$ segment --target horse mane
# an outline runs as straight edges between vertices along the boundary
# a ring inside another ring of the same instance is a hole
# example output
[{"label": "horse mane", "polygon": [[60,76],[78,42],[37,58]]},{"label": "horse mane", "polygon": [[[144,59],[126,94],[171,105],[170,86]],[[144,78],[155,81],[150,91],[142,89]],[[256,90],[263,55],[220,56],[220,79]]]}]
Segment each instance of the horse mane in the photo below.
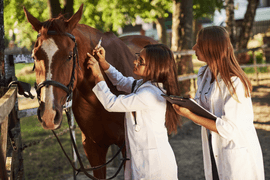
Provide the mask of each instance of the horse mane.
[{"label": "horse mane", "polygon": [[64,34],[66,31],[66,17],[65,19],[64,15],[60,14],[58,17],[54,18],[52,18],[42,23],[42,26],[39,32],[46,40],[48,37],[48,36],[47,32],[50,31],[55,31],[60,35],[64,35]]}]

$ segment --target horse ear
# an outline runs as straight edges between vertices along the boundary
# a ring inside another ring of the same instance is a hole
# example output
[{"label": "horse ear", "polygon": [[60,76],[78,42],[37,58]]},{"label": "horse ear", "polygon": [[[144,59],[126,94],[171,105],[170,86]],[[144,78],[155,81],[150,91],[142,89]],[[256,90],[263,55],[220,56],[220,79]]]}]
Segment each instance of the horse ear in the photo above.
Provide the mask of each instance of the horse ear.
[{"label": "horse ear", "polygon": [[25,13],[25,17],[26,16],[28,21],[32,26],[35,31],[39,32],[40,28],[41,30],[42,24],[38,19],[33,16],[27,11],[25,7],[23,7]]},{"label": "horse ear", "polygon": [[82,16],[83,12],[83,4],[82,4],[77,12],[68,20],[67,21],[67,26],[69,31],[71,32],[76,26],[80,20]]}]

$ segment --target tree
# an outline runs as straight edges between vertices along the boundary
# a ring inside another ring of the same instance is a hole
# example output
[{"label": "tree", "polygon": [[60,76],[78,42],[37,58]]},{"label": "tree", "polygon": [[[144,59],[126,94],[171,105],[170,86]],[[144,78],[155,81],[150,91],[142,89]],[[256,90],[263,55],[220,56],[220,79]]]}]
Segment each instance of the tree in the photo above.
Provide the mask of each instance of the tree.
[{"label": "tree", "polygon": [[5,33],[5,37],[11,39],[9,35],[10,33],[16,35],[16,42],[20,45],[18,46],[24,47],[24,46],[30,49],[32,44],[36,38],[37,34],[37,33],[32,31],[32,27],[30,23],[27,23],[23,10],[23,6],[25,6],[31,13],[32,14],[40,20],[43,21],[47,20],[49,17],[48,13],[49,11],[46,1],[38,0],[34,1],[30,0],[4,0],[4,21]]},{"label": "tree", "polygon": [[[111,31],[117,33],[118,28],[130,23],[134,24],[137,15],[138,16],[142,17],[145,22],[155,22],[158,30],[158,33],[162,43],[166,44],[166,31],[165,20],[172,11],[172,0],[119,0],[115,1],[107,0],[75,0],[34,0],[36,1],[28,0],[4,0],[5,12],[5,19],[6,37],[9,37],[9,30],[15,30],[16,28],[20,31],[16,36],[16,40],[19,46],[25,46],[30,50],[32,43],[36,38],[37,33],[31,31],[31,26],[26,20],[22,10],[23,6],[27,8],[31,14],[38,18],[42,22],[61,13],[65,14],[68,19],[73,12],[73,7],[75,11],[83,2],[84,6],[84,13],[80,23],[85,24],[103,31]],[[209,6],[210,2],[214,2],[219,0],[194,0],[196,8],[195,9],[195,17],[207,14],[210,10],[215,9],[215,4]]]},{"label": "tree", "polygon": [[234,15],[234,0],[227,0],[225,1],[226,7],[225,5],[226,15],[226,28],[230,36],[230,39],[233,46],[235,47],[235,39],[236,31]]},{"label": "tree", "polygon": [[[223,1],[221,0],[193,0],[193,5],[194,29],[194,35],[196,36],[198,32],[201,28],[201,26],[199,26],[198,21],[202,19],[212,19],[214,14],[215,10],[220,10],[223,6]],[[194,40],[196,40],[195,37]]]},{"label": "tree", "polygon": [[4,21],[3,12],[4,12],[3,10],[4,6],[3,1],[0,1],[0,83],[4,78],[4,71],[5,73],[4,66],[4,51],[5,47],[4,42]]},{"label": "tree", "polygon": [[[193,0],[173,0],[173,16],[172,37],[172,46],[171,48],[173,51],[188,50],[192,49],[193,42],[192,40],[193,28],[192,24],[193,18]],[[188,74],[193,72],[192,56],[190,55],[186,55],[181,57],[177,56],[176,59],[178,70],[178,74]],[[180,82],[181,95],[186,96],[191,96],[189,95],[190,89],[190,80],[188,80]]]},{"label": "tree", "polygon": [[138,15],[143,18],[146,22],[155,22],[158,35],[159,38],[161,43],[166,44],[167,44],[167,28],[165,24],[165,19],[170,16],[168,15],[173,12],[172,11],[173,7],[172,9],[173,4],[171,0],[148,0],[147,2],[146,0],[142,7],[143,8],[142,10],[137,12],[136,15]]},{"label": "tree", "polygon": [[50,10],[50,18],[54,18],[58,16],[60,14],[64,14],[67,19],[68,19],[74,14],[73,5],[74,4],[73,0],[64,0],[64,3],[63,4],[64,8],[63,9],[61,8],[59,0],[49,0],[47,1],[48,5],[48,6]]},{"label": "tree", "polygon": [[251,35],[253,24],[256,12],[256,10],[258,6],[259,0],[248,0],[248,4],[247,9],[245,14],[244,19],[242,23],[240,32],[236,45],[236,49],[240,50],[242,49],[246,49],[247,47],[248,42]]}]

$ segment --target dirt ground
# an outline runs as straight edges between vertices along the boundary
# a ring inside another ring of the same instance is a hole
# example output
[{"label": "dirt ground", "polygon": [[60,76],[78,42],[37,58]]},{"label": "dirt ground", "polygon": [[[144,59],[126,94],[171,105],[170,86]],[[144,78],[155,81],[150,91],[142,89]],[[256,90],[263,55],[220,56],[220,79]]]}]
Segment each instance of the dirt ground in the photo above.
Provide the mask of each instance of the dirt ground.
[{"label": "dirt ground", "polygon": [[[203,164],[202,149],[200,135],[200,127],[189,120],[187,120],[184,125],[182,129],[179,130],[178,134],[171,138],[170,142],[175,154],[178,166],[178,176],[179,180],[204,180],[204,173]],[[254,86],[252,97],[254,112],[254,124],[256,128],[263,154],[265,171],[265,178],[266,180],[270,179],[270,85],[261,85],[257,86]],[[114,168],[110,168],[107,173],[109,178],[113,174],[115,170]],[[77,177],[78,180],[83,180],[87,178],[80,173]],[[120,173],[115,180],[123,180],[123,173]],[[69,178],[71,180],[74,178]]]}]

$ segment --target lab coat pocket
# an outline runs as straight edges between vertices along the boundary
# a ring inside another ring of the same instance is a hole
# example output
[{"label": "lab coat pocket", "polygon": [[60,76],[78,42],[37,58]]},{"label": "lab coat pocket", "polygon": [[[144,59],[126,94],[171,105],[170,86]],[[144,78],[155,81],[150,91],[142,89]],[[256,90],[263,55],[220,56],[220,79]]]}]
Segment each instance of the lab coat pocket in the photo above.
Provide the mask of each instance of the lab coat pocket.
[{"label": "lab coat pocket", "polygon": [[249,154],[247,148],[236,148],[232,149],[223,149],[223,160],[222,164],[224,173],[224,179],[229,180],[246,180],[250,178],[251,166]]},{"label": "lab coat pocket", "polygon": [[158,149],[150,149],[146,150],[138,151],[138,158],[136,158],[134,162],[135,162],[137,172],[139,177],[137,177],[137,179],[141,179],[143,178],[149,180],[149,179],[162,180],[162,168],[159,154]]},{"label": "lab coat pocket", "polygon": [[145,126],[141,127],[140,131],[134,133],[135,137],[137,150],[139,151],[152,149],[156,149],[157,147],[156,140],[154,134],[151,130],[146,128],[144,127]]}]

